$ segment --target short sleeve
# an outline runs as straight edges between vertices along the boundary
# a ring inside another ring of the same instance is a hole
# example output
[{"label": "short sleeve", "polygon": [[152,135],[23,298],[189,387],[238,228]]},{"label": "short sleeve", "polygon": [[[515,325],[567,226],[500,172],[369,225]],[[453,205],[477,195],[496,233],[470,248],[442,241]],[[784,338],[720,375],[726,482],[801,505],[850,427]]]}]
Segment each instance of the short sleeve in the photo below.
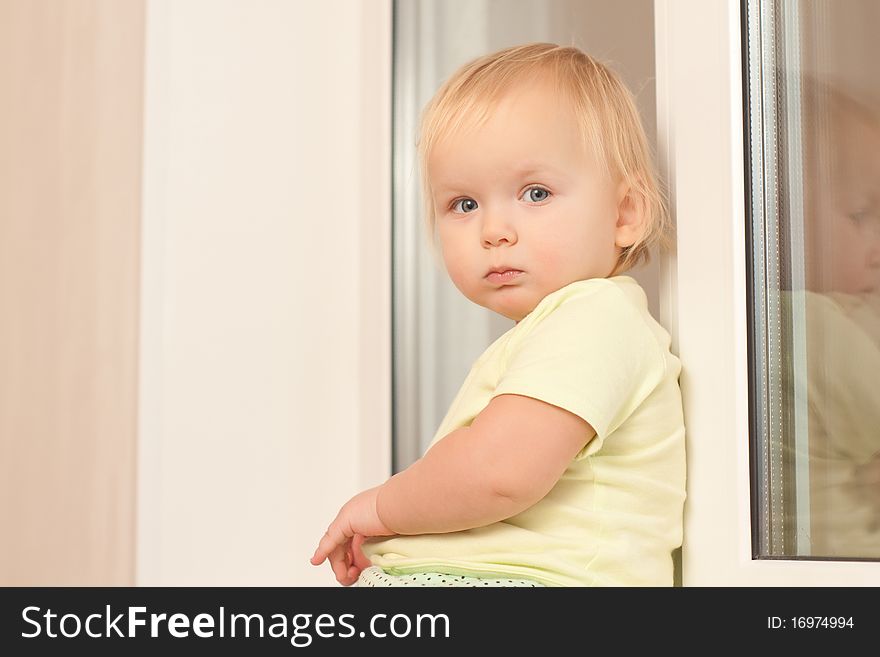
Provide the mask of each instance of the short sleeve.
[{"label": "short sleeve", "polygon": [[521,338],[510,346],[507,362],[493,396],[510,393],[528,396],[562,408],[584,419],[596,430],[596,436],[575,456],[576,461],[598,451],[607,437],[619,427],[661,382],[665,371],[665,360],[660,344],[638,308],[612,282],[583,290],[561,301],[538,317]]}]

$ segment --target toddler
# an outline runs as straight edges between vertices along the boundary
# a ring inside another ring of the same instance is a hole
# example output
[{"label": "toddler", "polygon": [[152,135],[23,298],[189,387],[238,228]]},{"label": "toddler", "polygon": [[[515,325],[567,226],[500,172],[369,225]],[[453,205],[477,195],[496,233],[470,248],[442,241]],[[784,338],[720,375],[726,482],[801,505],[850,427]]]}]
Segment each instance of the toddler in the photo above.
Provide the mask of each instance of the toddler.
[{"label": "toddler", "polygon": [[786,445],[798,463],[807,464],[810,556],[880,558],[880,387],[876,384],[880,365],[880,118],[876,107],[843,85],[805,75],[801,80],[804,211],[805,289],[783,290],[783,308],[802,309],[804,320],[805,368],[782,367],[783,384],[806,411],[807,452],[796,440]]},{"label": "toddler", "polygon": [[680,361],[669,350],[670,336],[649,313],[644,290],[625,272],[648,256],[649,247],[662,241],[668,221],[641,123],[631,95],[616,74],[576,48],[536,42],[502,50],[467,63],[446,81],[423,111],[418,145],[429,235],[439,237],[443,262],[455,286],[470,300],[517,322],[476,360],[423,457],[382,484],[361,493],[345,503],[320,541],[311,563],[317,565],[328,559],[339,583],[362,586],[567,586],[672,585],[672,551],[681,544],[685,479],[685,434],[679,385]]}]

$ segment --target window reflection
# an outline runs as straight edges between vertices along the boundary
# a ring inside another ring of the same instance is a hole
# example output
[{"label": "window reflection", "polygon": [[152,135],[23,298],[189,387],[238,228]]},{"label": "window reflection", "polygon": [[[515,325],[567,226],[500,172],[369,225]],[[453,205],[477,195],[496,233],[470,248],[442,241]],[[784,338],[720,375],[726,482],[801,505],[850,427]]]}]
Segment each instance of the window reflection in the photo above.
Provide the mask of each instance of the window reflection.
[{"label": "window reflection", "polygon": [[804,76],[802,84],[804,199],[805,299],[807,385],[794,388],[806,397],[809,433],[811,540],[812,556],[880,557],[880,206],[880,114],[840,85]]},{"label": "window reflection", "polygon": [[870,0],[744,0],[744,26],[748,43],[745,92],[748,100],[750,333],[754,490],[755,556],[797,558],[880,559],[880,92],[880,42],[875,35],[880,19],[880,3]]}]

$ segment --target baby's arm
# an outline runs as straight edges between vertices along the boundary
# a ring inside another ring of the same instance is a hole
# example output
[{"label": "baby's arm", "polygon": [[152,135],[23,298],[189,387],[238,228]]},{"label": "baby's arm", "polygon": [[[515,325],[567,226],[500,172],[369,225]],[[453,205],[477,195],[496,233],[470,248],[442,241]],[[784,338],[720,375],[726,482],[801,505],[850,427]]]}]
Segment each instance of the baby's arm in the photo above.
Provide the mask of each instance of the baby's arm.
[{"label": "baby's arm", "polygon": [[328,558],[339,583],[351,585],[368,562],[359,548],[363,537],[396,534],[442,533],[484,526],[517,514],[539,501],[556,483],[573,457],[595,434],[591,426],[578,416],[545,402],[515,394],[503,394],[495,397],[470,425],[452,432],[436,443],[422,459],[381,485],[358,494],[344,505],[321,540],[310,563],[318,565]]},{"label": "baby's arm", "polygon": [[532,506],[549,492],[578,452],[596,433],[585,420],[563,409],[533,398],[512,394],[503,394],[493,398],[469,426],[455,430],[436,443],[420,460],[379,487],[377,499],[377,514],[388,529],[399,534],[443,533],[487,525],[512,516]]}]

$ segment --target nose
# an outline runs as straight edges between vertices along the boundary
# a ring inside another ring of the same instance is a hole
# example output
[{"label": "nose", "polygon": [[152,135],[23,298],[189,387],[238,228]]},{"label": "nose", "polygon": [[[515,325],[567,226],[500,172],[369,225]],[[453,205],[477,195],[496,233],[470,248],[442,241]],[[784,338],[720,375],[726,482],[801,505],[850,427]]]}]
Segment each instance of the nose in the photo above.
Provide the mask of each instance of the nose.
[{"label": "nose", "polygon": [[516,243],[516,233],[511,222],[506,220],[497,212],[484,212],[482,220],[481,233],[481,240],[484,247],[494,246],[498,246],[506,242],[508,245]]}]

